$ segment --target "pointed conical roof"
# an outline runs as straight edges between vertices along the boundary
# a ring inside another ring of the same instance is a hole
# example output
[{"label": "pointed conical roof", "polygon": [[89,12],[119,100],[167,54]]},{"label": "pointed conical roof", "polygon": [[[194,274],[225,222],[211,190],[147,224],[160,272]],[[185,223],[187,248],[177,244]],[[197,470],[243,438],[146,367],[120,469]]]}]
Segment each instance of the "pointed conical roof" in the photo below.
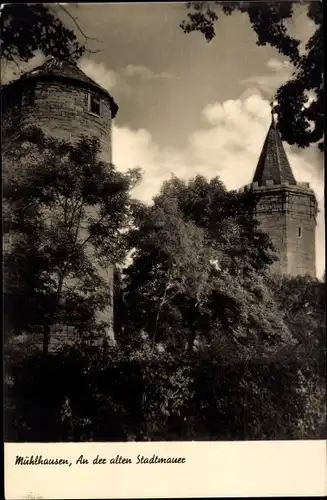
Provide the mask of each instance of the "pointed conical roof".
[{"label": "pointed conical roof", "polygon": [[295,185],[297,184],[294,176],[278,131],[277,128],[273,113],[272,114],[272,121],[264,143],[263,147],[256,169],[253,179],[253,182],[257,182],[260,187],[266,185],[266,181],[272,181],[278,185],[286,182],[291,185]]}]

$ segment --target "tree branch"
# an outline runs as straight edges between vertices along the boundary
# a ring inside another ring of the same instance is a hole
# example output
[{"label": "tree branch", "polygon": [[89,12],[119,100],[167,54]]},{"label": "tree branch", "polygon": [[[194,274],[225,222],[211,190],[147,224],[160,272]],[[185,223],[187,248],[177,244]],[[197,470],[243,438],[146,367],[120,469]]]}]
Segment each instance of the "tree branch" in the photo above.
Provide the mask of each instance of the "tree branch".
[{"label": "tree branch", "polygon": [[61,4],[56,4],[62,11],[66,13],[73,22],[75,26],[83,37],[84,37],[85,41],[85,42],[90,41],[95,41],[99,43],[103,43],[102,41],[96,38],[90,37],[85,34],[74,16],[69,12],[69,10]]},{"label": "tree branch", "polygon": [[170,280],[172,272],[172,265],[171,265],[168,272],[168,276],[167,281],[162,299],[161,299],[159,307],[157,314],[154,333],[152,340],[152,345],[154,345],[157,329],[158,324],[162,308],[166,300],[167,293],[169,289],[170,285]]},{"label": "tree branch", "polygon": [[[92,239],[93,235],[91,234],[81,243],[80,247],[83,247],[86,243]],[[106,212],[104,215],[100,217],[100,218],[95,224],[95,225],[99,225],[106,216],[107,218],[108,214]]]}]

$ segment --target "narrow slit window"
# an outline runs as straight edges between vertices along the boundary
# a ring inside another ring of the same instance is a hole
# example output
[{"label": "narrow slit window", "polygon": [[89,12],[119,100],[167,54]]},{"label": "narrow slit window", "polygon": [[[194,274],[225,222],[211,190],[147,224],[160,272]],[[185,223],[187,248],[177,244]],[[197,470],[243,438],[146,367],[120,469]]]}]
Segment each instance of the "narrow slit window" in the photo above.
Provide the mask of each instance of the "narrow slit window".
[{"label": "narrow slit window", "polygon": [[35,91],[34,87],[30,87],[32,88],[27,89],[24,94],[24,104],[27,105],[34,105],[35,101]]},{"label": "narrow slit window", "polygon": [[98,116],[100,116],[100,99],[98,98],[94,95],[90,94],[89,97],[89,112],[90,112],[97,115]]},{"label": "narrow slit window", "polygon": [[298,237],[301,238],[302,238],[302,226],[299,226],[298,229]]}]

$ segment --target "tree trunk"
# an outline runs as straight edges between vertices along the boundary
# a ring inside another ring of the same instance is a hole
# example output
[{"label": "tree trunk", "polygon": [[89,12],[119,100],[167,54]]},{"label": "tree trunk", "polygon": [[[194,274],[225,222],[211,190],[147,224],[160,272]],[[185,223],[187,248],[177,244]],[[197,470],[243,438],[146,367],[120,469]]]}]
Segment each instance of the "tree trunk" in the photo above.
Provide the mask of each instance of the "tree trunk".
[{"label": "tree trunk", "polygon": [[45,325],[44,327],[43,338],[43,352],[44,356],[47,356],[49,352],[50,334],[50,327],[49,325]]},{"label": "tree trunk", "polygon": [[60,274],[58,284],[56,295],[54,301],[54,307],[50,318],[47,319],[47,323],[44,327],[43,342],[43,352],[44,356],[47,356],[49,352],[50,336],[50,332],[51,326],[55,325],[56,319],[56,315],[60,302],[64,278],[65,271]]},{"label": "tree trunk", "polygon": [[187,349],[189,355],[190,353],[190,356],[193,352],[193,349],[194,343],[196,336],[195,332],[192,328],[190,336],[188,340],[188,344]]},{"label": "tree trunk", "polygon": [[193,350],[194,342],[196,338],[196,318],[197,310],[197,306],[196,302],[193,306],[189,307],[188,314],[188,325],[190,330],[190,334],[188,339],[187,340],[187,350],[188,354],[192,354]]},{"label": "tree trunk", "polygon": [[152,341],[153,346],[155,343],[156,336],[159,323],[159,321],[162,309],[165,303],[167,294],[170,284],[170,280],[172,272],[171,266],[168,272],[168,276],[164,292],[161,300],[159,306],[156,319],[154,331]]}]

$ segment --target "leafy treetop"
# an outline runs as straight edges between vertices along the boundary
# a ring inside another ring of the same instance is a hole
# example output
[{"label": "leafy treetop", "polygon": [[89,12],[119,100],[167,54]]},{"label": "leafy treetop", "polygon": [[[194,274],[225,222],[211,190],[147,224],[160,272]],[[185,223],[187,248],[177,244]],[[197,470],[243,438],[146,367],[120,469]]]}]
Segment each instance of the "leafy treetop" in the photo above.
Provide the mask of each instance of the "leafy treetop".
[{"label": "leafy treetop", "polygon": [[279,313],[271,292],[265,283],[265,271],[274,260],[271,245],[267,236],[259,231],[249,199],[241,198],[239,194],[228,192],[218,178],[208,181],[199,176],[187,183],[175,178],[165,183],[151,207],[140,208],[136,214],[136,229],[130,235],[132,247],[134,251],[132,264],[126,269],[124,278],[126,310],[124,319],[125,325],[123,343],[129,344],[145,333],[153,345],[162,344],[169,350],[193,354],[196,343],[223,351],[232,352],[236,355],[251,356],[267,349],[271,353],[274,346],[289,342],[291,337]]},{"label": "leafy treetop", "polygon": [[[124,174],[117,172],[114,166],[103,162],[100,155],[101,148],[98,139],[82,137],[75,143],[45,136],[41,130],[33,128],[21,131],[20,142],[16,136],[13,142],[8,137],[3,160],[3,184],[5,255],[5,276],[6,312],[11,323],[7,329],[20,332],[43,326],[49,329],[56,324],[70,325],[77,331],[87,334],[107,326],[97,320],[97,313],[107,308],[111,298],[111,291],[107,281],[107,269],[125,259],[125,231],[129,225],[132,203],[130,191],[139,179],[139,171],[131,171]],[[19,305],[20,315],[13,314]]]},{"label": "leafy treetop", "polygon": [[65,26],[51,5],[38,4],[10,3],[2,6],[0,16],[0,27],[1,33],[0,52],[2,58],[17,65],[21,62],[28,62],[34,55],[35,51],[40,51],[46,56],[53,56],[58,59],[75,60],[82,56],[85,50],[85,46],[78,41],[76,35],[73,30]]}]

